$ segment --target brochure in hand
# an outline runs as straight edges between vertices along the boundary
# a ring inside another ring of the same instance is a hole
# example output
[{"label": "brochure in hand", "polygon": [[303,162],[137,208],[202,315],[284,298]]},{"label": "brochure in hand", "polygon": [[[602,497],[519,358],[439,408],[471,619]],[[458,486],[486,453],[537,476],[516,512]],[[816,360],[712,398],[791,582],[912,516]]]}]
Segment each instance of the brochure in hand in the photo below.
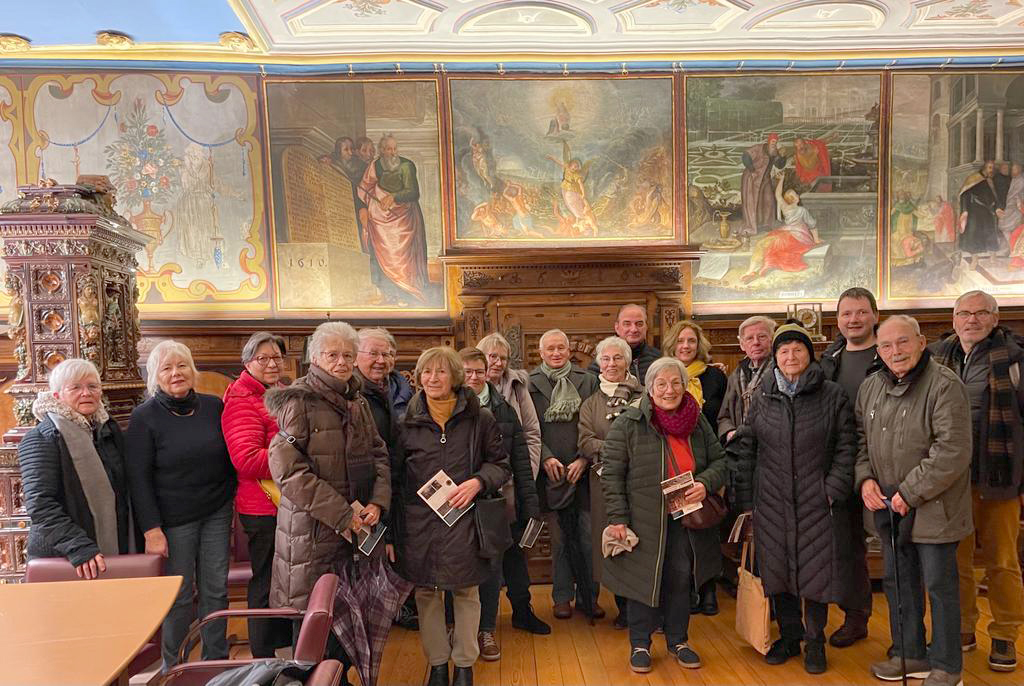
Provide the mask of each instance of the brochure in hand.
[{"label": "brochure in hand", "polygon": [[448,499],[455,490],[457,486],[443,470],[439,470],[436,474],[423,485],[417,492],[419,496],[449,527],[453,526],[461,517],[473,507],[473,502],[462,508],[455,508],[449,504]]},{"label": "brochure in hand", "polygon": [[528,549],[533,547],[544,527],[544,522],[531,517],[529,520],[519,543],[519,548]]},{"label": "brochure in hand", "polygon": [[685,498],[685,493],[694,483],[692,471],[687,471],[674,477],[665,480],[661,482],[667,508],[673,519],[678,519],[702,507],[702,503],[686,503]]},{"label": "brochure in hand", "polygon": [[[383,536],[387,529],[386,525],[379,521],[374,526],[370,527],[363,525],[357,535],[358,543],[357,547],[365,556],[370,556],[377,544],[382,540]],[[358,500],[352,502],[350,505],[353,511],[353,517],[358,517],[362,512],[364,507]],[[351,530],[346,530],[342,535],[347,541],[351,542]]]}]

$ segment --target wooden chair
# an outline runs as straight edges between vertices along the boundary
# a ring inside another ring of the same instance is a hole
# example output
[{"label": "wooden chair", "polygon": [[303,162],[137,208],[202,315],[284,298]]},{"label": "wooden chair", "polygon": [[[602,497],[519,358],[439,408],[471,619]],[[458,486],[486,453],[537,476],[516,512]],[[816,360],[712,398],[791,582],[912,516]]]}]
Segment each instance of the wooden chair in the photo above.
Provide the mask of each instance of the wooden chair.
[{"label": "wooden chair", "polygon": [[[107,570],[100,575],[100,579],[117,579],[162,576],[164,569],[164,557],[153,554],[131,554],[125,555],[104,556]],[[68,581],[88,581],[78,577],[74,566],[65,558],[37,558],[27,562],[25,581],[29,583]],[[118,686],[126,685],[131,677],[143,671],[161,658],[161,631],[159,627],[154,634],[139,651],[118,677],[116,682]]]},{"label": "wooden chair", "polygon": [[192,625],[179,650],[179,663],[164,674],[158,674],[149,682],[149,686],[198,686],[204,684],[219,673],[260,660],[211,660],[195,662],[184,662],[203,625],[219,619],[236,618],[287,618],[302,621],[294,652],[294,662],[306,664],[316,664],[323,661],[329,635],[333,626],[334,601],[339,581],[338,575],[324,574],[317,581],[312,591],[305,612],[289,608],[251,609],[231,609],[214,612]]}]

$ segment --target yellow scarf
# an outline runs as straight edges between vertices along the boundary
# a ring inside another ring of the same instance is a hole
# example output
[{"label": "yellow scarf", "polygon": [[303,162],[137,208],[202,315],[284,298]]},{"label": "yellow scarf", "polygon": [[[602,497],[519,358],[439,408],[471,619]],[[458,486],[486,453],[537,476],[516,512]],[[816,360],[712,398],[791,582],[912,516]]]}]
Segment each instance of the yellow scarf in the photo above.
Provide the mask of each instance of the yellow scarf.
[{"label": "yellow scarf", "polygon": [[696,399],[699,407],[702,407],[704,402],[702,387],[699,377],[707,368],[707,364],[699,359],[696,359],[686,367],[689,379],[687,387],[687,391]]},{"label": "yellow scarf", "polygon": [[447,399],[432,399],[424,393],[428,407],[429,412],[432,418],[438,426],[444,429],[446,423],[452,416],[457,401],[457,397],[454,393]]}]

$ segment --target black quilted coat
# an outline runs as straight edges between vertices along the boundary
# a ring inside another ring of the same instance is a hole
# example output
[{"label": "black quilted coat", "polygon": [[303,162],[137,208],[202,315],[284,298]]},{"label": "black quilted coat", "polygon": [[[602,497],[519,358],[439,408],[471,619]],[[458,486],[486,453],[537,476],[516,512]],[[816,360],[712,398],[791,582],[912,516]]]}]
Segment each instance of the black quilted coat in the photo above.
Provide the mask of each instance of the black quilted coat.
[{"label": "black quilted coat", "polygon": [[773,369],[768,371],[753,399],[747,419],[728,448],[735,479],[736,506],[745,510],[753,509],[754,537],[761,576],[766,594],[786,592],[823,603],[841,602],[851,569],[849,532],[844,508],[852,490],[857,448],[856,424],[852,405],[840,385],[825,380],[820,366],[813,361],[800,377],[794,398],[780,392]]}]

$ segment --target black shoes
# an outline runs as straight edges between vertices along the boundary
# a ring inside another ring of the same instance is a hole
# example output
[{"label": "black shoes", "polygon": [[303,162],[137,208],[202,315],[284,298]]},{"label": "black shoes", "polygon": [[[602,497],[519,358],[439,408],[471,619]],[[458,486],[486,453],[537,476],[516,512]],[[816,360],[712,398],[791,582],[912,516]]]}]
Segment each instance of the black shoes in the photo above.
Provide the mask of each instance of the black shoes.
[{"label": "black shoes", "polygon": [[526,605],[525,607],[513,609],[511,623],[514,628],[526,631],[532,634],[543,635],[549,635],[551,632],[551,627],[546,623],[535,615],[530,606]]},{"label": "black shoes", "polygon": [[445,664],[431,667],[429,676],[427,686],[449,686],[448,664],[446,662]]},{"label": "black shoes", "polygon": [[809,674],[823,674],[827,669],[827,661],[825,653],[824,641],[812,642],[805,643],[804,650],[804,665],[805,671]]},{"label": "black shoes", "polygon": [[783,639],[779,639],[774,642],[769,651],[765,656],[766,663],[772,665],[780,665],[784,663],[789,659],[800,655],[800,642]]},{"label": "black shoes", "polygon": [[454,672],[451,686],[473,686],[473,667],[460,667],[456,666]]},{"label": "black shoes", "polygon": [[709,616],[717,615],[719,612],[719,608],[717,600],[716,583],[714,579],[711,579],[700,588],[698,593],[691,593],[691,615],[703,614]]}]

